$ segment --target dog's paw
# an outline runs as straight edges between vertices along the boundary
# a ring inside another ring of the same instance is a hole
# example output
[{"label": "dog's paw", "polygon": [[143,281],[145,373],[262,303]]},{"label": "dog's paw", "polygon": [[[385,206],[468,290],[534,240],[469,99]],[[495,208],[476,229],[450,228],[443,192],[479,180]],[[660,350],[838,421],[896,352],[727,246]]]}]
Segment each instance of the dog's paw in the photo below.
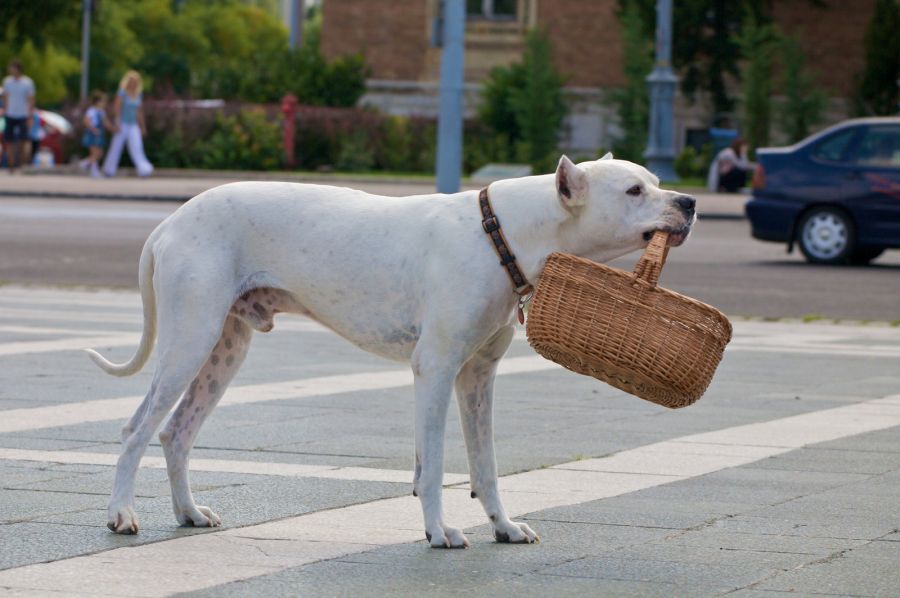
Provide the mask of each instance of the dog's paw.
[{"label": "dog's paw", "polygon": [[176,519],[180,525],[190,527],[217,527],[221,525],[221,518],[207,506],[194,506],[181,512],[176,512]]},{"label": "dog's paw", "polygon": [[469,548],[469,542],[463,532],[459,529],[447,526],[435,527],[435,533],[426,530],[426,537],[432,548]]},{"label": "dog's paw", "polygon": [[130,506],[118,508],[110,507],[107,526],[113,532],[119,534],[132,535],[138,533],[139,529],[138,521],[136,515]]},{"label": "dog's paw", "polygon": [[541,542],[539,537],[526,523],[516,523],[508,519],[505,523],[495,524],[493,531],[495,540],[499,543],[527,544]]}]

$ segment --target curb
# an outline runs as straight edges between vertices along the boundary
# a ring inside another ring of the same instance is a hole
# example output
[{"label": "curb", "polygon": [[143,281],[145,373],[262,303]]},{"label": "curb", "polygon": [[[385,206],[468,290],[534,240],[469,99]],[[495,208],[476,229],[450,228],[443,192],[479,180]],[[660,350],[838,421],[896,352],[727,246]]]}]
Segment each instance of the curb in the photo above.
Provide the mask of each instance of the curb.
[{"label": "curb", "polygon": [[[268,180],[290,182],[310,182],[328,184],[332,181],[354,183],[384,183],[404,185],[436,184],[436,179],[431,176],[418,177],[401,175],[380,177],[363,174],[315,172],[214,170],[157,168],[153,172],[152,178],[191,179],[202,179],[232,181]],[[76,167],[66,165],[48,169],[23,168],[22,172],[23,176],[80,176],[84,174]],[[122,167],[117,172],[117,176],[125,178],[138,178],[132,167]],[[463,184],[472,182],[464,179]]]},{"label": "curb", "polygon": [[[84,200],[107,200],[111,201],[118,200],[162,202],[176,202],[183,203],[195,196],[179,195],[127,194],[117,194],[111,193],[95,194],[75,192],[51,191],[14,191],[0,190],[0,197],[17,197]],[[746,220],[746,216],[742,213],[716,212],[705,213],[701,211],[698,215],[699,220],[733,221],[739,221]]]},{"label": "curb", "polygon": [[97,200],[130,200],[145,201],[168,202],[179,202],[184,203],[194,196],[168,195],[160,195],[112,194],[108,193],[100,194],[95,194],[72,192],[48,191],[12,191],[0,190],[0,197],[26,197],[31,198]]}]

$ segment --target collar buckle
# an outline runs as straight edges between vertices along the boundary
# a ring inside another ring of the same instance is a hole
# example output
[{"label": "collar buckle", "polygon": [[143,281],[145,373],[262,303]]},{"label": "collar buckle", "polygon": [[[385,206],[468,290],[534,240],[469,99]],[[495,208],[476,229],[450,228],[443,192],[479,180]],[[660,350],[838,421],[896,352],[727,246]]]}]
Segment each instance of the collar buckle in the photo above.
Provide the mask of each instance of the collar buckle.
[{"label": "collar buckle", "polygon": [[486,218],[482,222],[482,226],[486,234],[490,234],[500,229],[499,221],[496,216],[492,215]]}]

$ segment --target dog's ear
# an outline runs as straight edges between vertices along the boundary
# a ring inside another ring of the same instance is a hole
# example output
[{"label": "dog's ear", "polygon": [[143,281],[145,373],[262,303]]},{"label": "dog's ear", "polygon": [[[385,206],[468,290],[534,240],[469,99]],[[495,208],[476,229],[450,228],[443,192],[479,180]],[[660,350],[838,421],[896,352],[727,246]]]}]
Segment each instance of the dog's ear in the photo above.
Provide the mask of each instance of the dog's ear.
[{"label": "dog's ear", "polygon": [[614,158],[612,152],[608,152],[599,160],[611,160]]},{"label": "dog's ear", "polygon": [[570,160],[567,156],[563,155],[560,160],[556,172],[556,184],[559,198],[564,207],[568,209],[583,205],[587,202],[588,192],[588,181],[587,174]]}]

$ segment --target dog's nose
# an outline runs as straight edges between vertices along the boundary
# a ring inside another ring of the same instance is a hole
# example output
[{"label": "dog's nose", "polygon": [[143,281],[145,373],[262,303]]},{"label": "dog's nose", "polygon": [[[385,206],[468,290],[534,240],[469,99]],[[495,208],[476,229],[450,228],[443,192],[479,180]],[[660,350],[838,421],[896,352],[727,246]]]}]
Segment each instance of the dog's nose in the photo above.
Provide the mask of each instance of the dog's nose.
[{"label": "dog's nose", "polygon": [[696,202],[695,198],[685,195],[680,195],[675,199],[675,203],[683,210],[688,213],[695,211]]}]

